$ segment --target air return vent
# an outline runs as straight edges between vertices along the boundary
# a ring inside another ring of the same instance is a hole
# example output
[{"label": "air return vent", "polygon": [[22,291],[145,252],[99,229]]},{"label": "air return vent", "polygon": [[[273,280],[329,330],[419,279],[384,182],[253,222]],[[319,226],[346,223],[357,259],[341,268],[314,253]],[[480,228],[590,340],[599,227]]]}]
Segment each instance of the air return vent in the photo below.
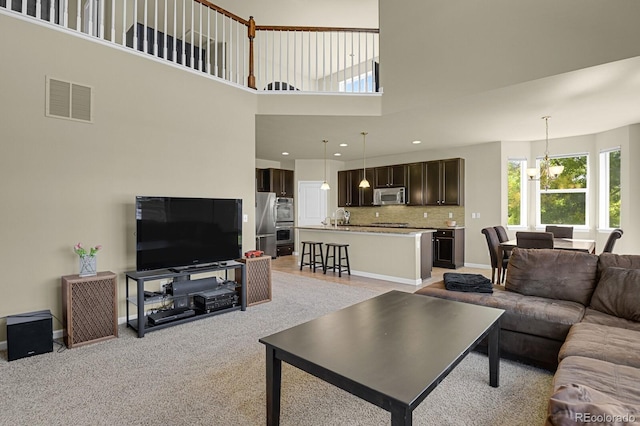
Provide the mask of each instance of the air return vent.
[{"label": "air return vent", "polygon": [[92,122],[92,88],[74,83],[68,82],[47,77],[46,110],[46,116],[52,117],[63,118],[87,122]]}]

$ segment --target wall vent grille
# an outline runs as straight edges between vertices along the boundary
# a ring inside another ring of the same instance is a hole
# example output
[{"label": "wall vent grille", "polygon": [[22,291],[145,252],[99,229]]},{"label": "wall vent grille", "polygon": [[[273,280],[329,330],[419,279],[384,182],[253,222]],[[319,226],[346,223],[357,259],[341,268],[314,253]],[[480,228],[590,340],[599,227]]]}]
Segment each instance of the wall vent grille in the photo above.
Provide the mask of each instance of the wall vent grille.
[{"label": "wall vent grille", "polygon": [[51,117],[62,118],[79,121],[88,122],[92,122],[92,88],[87,86],[51,78],[47,77],[47,98],[45,115]]}]

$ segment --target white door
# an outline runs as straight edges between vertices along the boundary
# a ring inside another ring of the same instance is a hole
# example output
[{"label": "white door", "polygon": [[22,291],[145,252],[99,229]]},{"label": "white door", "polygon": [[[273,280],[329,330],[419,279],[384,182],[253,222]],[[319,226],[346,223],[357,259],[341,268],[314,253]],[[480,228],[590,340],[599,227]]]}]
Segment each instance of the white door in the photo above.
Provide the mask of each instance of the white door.
[{"label": "white door", "polygon": [[320,189],[322,181],[298,181],[298,195],[297,199],[298,207],[298,226],[315,225],[321,225],[321,223],[327,216],[327,199],[328,191]]}]

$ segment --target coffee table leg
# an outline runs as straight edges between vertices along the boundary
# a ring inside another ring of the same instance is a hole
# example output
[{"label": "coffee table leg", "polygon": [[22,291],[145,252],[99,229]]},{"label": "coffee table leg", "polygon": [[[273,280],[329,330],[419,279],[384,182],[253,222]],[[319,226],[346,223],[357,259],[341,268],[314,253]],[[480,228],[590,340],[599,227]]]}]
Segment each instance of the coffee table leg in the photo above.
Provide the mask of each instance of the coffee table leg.
[{"label": "coffee table leg", "polygon": [[278,426],[280,418],[281,384],[281,374],[282,360],[275,358],[275,349],[267,345],[266,350],[266,380],[267,424],[269,426]]},{"label": "coffee table leg", "polygon": [[493,387],[499,387],[500,347],[500,325],[498,320],[493,325],[488,336],[488,350],[490,369],[490,385]]},{"label": "coffee table leg", "polygon": [[391,412],[391,426],[412,426],[412,411],[407,407],[395,405],[392,405],[390,410]]}]

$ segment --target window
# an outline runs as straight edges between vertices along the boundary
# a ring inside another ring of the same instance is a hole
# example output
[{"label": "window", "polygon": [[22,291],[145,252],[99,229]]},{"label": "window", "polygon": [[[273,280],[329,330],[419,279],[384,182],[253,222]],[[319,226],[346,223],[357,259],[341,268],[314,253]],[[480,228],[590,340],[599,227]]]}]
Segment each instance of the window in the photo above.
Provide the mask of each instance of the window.
[{"label": "window", "polygon": [[612,229],[620,227],[620,204],[621,200],[620,193],[620,147],[600,152],[599,199],[599,228],[604,229]]},{"label": "window", "polygon": [[[559,165],[564,166],[563,172],[555,179],[551,181],[549,189],[545,190],[538,185],[537,190],[538,207],[537,216],[537,225],[560,224],[582,226],[587,226],[588,184],[588,154],[580,154],[572,156],[551,158],[551,165]],[[538,170],[540,167],[540,158],[537,162]]]},{"label": "window", "polygon": [[526,180],[526,173],[527,163],[525,159],[508,159],[507,168],[508,208],[508,215],[507,226],[527,226],[526,213],[527,209],[526,204],[527,197],[526,192],[527,185],[525,184]]},{"label": "window", "polygon": [[371,70],[358,76],[344,80],[339,83],[339,92],[374,92],[375,90],[373,79],[373,72]]}]

